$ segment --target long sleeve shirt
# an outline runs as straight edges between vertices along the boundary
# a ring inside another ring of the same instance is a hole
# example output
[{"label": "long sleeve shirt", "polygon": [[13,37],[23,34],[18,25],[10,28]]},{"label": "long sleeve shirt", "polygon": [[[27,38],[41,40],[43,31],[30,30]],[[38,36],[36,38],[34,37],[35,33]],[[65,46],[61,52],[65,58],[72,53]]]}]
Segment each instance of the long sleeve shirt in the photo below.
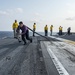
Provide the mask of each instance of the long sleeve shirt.
[{"label": "long sleeve shirt", "polygon": [[25,34],[28,29],[24,24],[21,28],[19,25],[17,30],[21,30],[20,29],[22,30],[22,34]]}]

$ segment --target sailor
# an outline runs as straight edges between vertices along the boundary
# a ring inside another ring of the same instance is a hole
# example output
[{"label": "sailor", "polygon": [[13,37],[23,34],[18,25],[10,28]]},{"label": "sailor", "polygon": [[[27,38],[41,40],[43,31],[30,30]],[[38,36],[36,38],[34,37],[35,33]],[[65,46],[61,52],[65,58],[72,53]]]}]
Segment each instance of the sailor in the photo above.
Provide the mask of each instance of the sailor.
[{"label": "sailor", "polygon": [[34,23],[33,28],[33,36],[35,36],[35,33],[34,35],[36,28],[36,23]]},{"label": "sailor", "polygon": [[[22,36],[22,39],[24,43],[24,46],[26,44],[26,39],[29,40],[30,42],[32,42],[32,38],[29,37],[29,31],[28,28],[26,27],[26,25],[24,25],[22,21],[21,22],[19,22],[19,26],[20,26],[20,28],[18,28],[22,30],[22,33],[20,34]],[[25,38],[27,38],[25,39]]]},{"label": "sailor", "polygon": [[62,35],[62,31],[63,27],[60,26],[59,29],[59,35]]},{"label": "sailor", "polygon": [[18,25],[17,20],[15,20],[15,21],[12,26],[12,27],[14,34],[14,38],[17,38],[16,29],[17,31]]},{"label": "sailor", "polygon": [[52,36],[53,29],[53,25],[51,25],[50,28],[50,35]]},{"label": "sailor", "polygon": [[48,36],[48,28],[47,24],[44,28],[45,34],[45,36]]},{"label": "sailor", "polygon": [[70,26],[67,30],[68,35],[70,35],[71,28]]}]

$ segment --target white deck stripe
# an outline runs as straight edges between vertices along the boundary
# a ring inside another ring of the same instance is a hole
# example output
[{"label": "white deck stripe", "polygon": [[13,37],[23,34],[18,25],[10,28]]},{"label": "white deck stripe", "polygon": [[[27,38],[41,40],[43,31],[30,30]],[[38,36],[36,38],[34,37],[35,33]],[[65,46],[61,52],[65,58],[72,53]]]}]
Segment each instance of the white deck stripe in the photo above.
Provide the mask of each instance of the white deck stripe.
[{"label": "white deck stripe", "polygon": [[53,61],[60,75],[69,75],[69,74],[63,66],[55,55],[52,51],[48,45],[47,50]]}]

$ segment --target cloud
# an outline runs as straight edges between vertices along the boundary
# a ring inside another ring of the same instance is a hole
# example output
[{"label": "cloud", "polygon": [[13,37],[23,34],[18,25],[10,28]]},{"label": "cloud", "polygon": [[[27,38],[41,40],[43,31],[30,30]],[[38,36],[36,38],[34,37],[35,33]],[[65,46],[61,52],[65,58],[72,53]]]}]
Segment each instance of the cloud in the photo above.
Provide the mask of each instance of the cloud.
[{"label": "cloud", "polygon": [[18,8],[17,7],[16,12],[23,13],[23,9],[22,8]]},{"label": "cloud", "polygon": [[40,23],[42,22],[38,19],[31,19],[30,22],[32,22],[35,23],[33,22]]},{"label": "cloud", "polygon": [[33,16],[39,18],[43,18],[46,17],[41,14],[39,13],[34,13]]},{"label": "cloud", "polygon": [[75,17],[69,17],[67,18],[66,19],[66,20],[70,20],[71,21],[75,20]]},{"label": "cloud", "polygon": [[20,14],[24,12],[25,11],[21,8],[16,8],[14,9],[7,9],[4,11],[1,10],[0,13],[0,15],[9,15]]},{"label": "cloud", "polygon": [[33,14],[33,18],[30,20],[28,21],[34,23],[35,22],[40,24],[46,22],[46,20],[44,16],[42,14],[38,13],[33,13],[32,16]]},{"label": "cloud", "polygon": [[41,14],[38,13],[34,13],[35,16],[41,17]]},{"label": "cloud", "polygon": [[7,15],[9,14],[5,11],[0,11],[0,14],[3,15]]}]

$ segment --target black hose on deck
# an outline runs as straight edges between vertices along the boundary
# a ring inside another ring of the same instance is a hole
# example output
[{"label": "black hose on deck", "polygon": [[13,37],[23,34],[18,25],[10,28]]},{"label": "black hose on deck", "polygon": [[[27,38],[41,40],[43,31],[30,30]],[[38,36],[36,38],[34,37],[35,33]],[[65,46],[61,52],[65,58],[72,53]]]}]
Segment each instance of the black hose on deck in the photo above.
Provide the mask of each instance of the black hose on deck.
[{"label": "black hose on deck", "polygon": [[49,38],[38,33],[33,31],[32,29],[27,26],[27,28],[31,31],[44,38],[45,38],[49,41],[51,41]]}]

